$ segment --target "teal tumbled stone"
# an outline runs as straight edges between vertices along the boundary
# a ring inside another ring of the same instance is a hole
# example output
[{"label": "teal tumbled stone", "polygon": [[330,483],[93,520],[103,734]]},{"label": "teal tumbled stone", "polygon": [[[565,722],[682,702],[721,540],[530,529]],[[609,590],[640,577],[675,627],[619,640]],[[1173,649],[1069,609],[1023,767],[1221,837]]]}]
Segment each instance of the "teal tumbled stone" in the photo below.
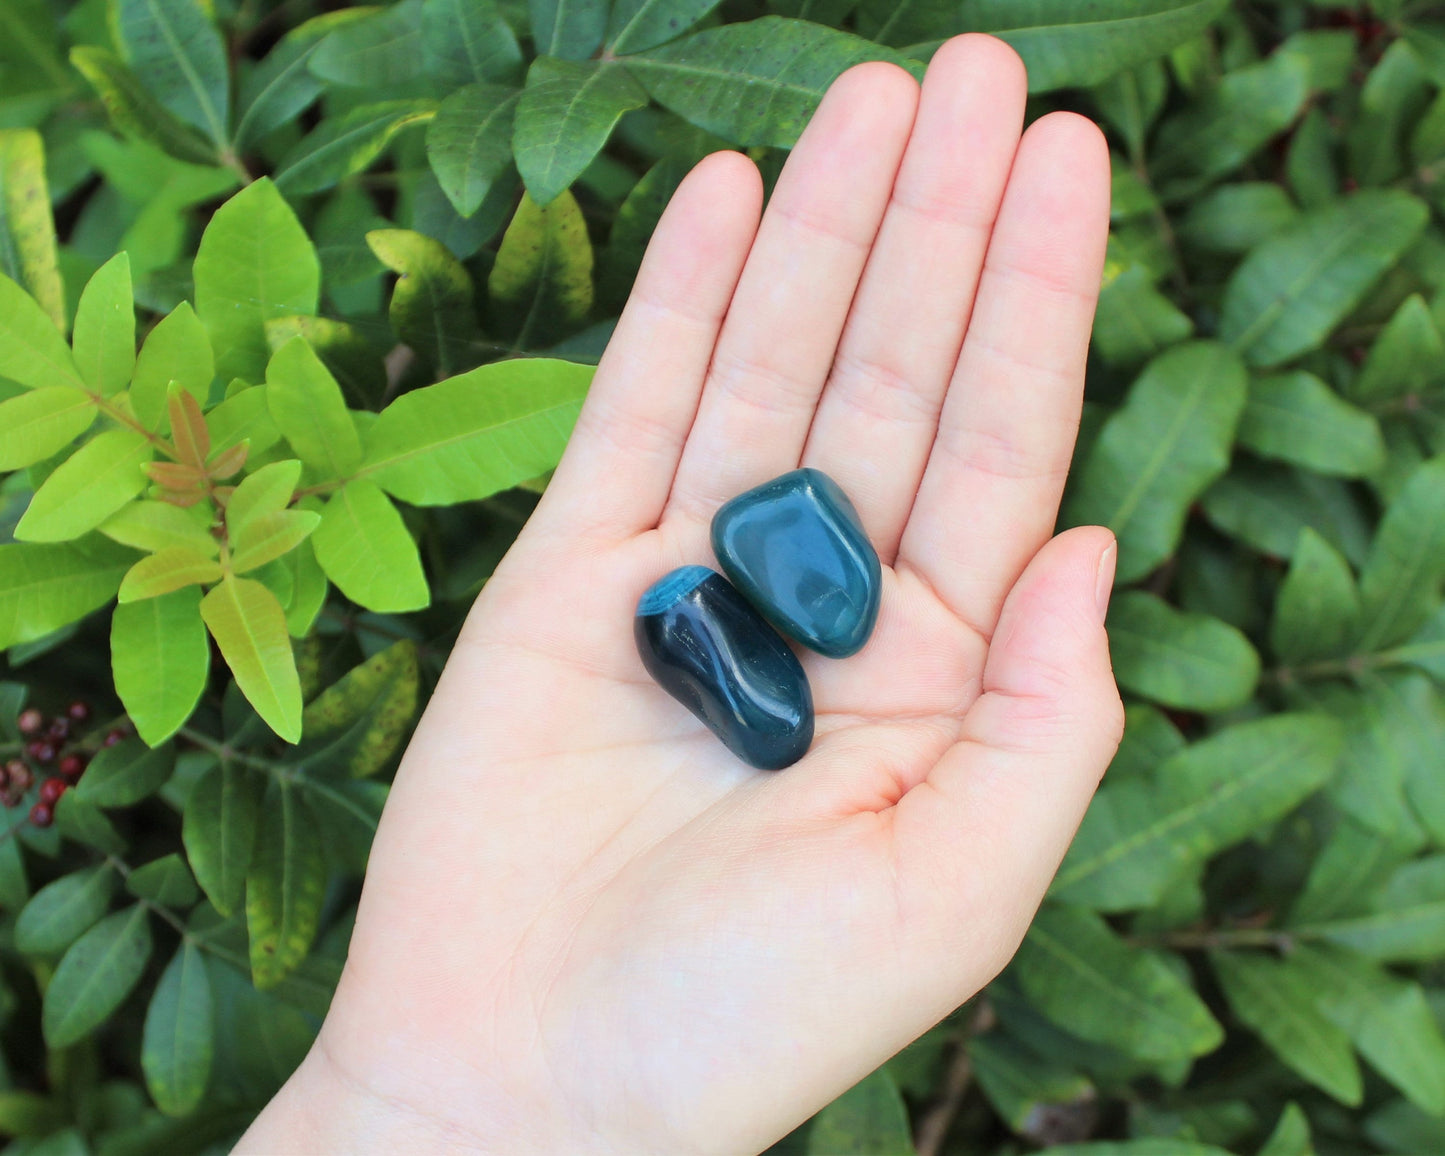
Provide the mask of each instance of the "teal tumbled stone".
[{"label": "teal tumbled stone", "polygon": [[837,483],[820,471],[806,468],[793,471],[735,497],[719,509],[711,524],[712,545],[720,566],[741,593],[782,633],[829,657],[847,657],[864,647],[876,623],[881,595],[881,564],[852,503]]}]

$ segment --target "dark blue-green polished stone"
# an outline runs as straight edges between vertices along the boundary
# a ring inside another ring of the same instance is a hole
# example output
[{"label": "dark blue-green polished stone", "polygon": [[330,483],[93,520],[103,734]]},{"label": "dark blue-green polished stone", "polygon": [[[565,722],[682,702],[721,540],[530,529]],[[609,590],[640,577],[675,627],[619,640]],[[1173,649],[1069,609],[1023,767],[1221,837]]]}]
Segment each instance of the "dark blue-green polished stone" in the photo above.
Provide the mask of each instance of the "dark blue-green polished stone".
[{"label": "dark blue-green polished stone", "polygon": [[881,595],[881,564],[851,502],[835,481],[816,469],[797,469],[744,493],[724,504],[712,520],[712,546],[723,571],[739,590],[780,632],[831,658],[847,657],[864,647],[876,623]]},{"label": "dark blue-green polished stone", "polygon": [[634,625],[636,643],[645,667],[657,682],[702,721],[743,761],[759,769],[776,770],[794,763],[805,754],[813,738],[814,716],[811,693],[804,670],[787,644],[723,576],[704,566],[685,566],[668,574],[644,592],[638,604]]}]

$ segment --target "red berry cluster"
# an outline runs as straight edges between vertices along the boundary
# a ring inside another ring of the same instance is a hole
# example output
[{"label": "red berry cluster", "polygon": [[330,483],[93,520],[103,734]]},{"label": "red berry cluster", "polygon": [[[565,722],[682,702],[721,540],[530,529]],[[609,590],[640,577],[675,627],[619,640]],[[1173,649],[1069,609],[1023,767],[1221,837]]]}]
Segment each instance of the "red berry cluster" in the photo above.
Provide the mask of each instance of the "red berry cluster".
[{"label": "red berry cluster", "polygon": [[[17,807],[34,782],[37,771],[53,768],[55,773],[45,778],[40,787],[38,801],[30,808],[29,819],[37,827],[48,827],[53,820],[54,807],[65,790],[79,781],[89,761],[90,755],[82,749],[65,750],[74,729],[92,716],[89,703],[77,699],[61,713],[47,719],[39,709],[29,708],[21,712],[17,720],[17,728],[26,740],[25,753],[28,759],[11,758],[0,767],[0,799],[6,807]],[[125,738],[124,730],[113,729],[105,736],[104,745],[111,746]]]}]

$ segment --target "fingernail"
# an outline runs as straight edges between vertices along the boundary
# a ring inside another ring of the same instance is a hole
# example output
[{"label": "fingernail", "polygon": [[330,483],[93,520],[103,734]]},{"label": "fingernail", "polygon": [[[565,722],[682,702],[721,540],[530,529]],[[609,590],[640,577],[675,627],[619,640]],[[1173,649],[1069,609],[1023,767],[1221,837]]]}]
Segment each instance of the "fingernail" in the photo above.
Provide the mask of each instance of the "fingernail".
[{"label": "fingernail", "polygon": [[1101,621],[1106,615],[1113,587],[1117,558],[1117,541],[1112,541],[1100,555],[1097,566],[1096,579],[1096,600]]}]

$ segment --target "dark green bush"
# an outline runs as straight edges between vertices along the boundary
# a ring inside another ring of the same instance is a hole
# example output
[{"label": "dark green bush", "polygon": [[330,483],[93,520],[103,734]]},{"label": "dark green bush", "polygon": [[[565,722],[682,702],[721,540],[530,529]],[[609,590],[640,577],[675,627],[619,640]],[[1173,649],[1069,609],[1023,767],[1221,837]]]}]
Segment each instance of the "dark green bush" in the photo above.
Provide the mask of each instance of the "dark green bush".
[{"label": "dark green bush", "polygon": [[[1445,1151],[1445,607],[1445,5],[1407,0],[948,0],[420,0],[327,12],[314,0],[0,0],[0,288],[0,728],[8,764],[0,839],[0,1132],[28,1154],[223,1152],[306,1052],[335,985],[386,780],[469,605],[546,484],[661,208],[691,163],[716,147],[744,147],[771,177],[831,78],[860,59],[889,58],[917,74],[940,40],[963,30],[998,32],[1027,59],[1035,112],[1074,107],[1102,121],[1114,147],[1113,229],[1065,524],[1107,523],[1121,538],[1111,637],[1129,719],[1123,746],[1015,963],[987,991],[777,1147],[788,1153],[1137,1153],[1141,1156]],[[91,762],[53,811],[31,816],[45,775]]]}]

